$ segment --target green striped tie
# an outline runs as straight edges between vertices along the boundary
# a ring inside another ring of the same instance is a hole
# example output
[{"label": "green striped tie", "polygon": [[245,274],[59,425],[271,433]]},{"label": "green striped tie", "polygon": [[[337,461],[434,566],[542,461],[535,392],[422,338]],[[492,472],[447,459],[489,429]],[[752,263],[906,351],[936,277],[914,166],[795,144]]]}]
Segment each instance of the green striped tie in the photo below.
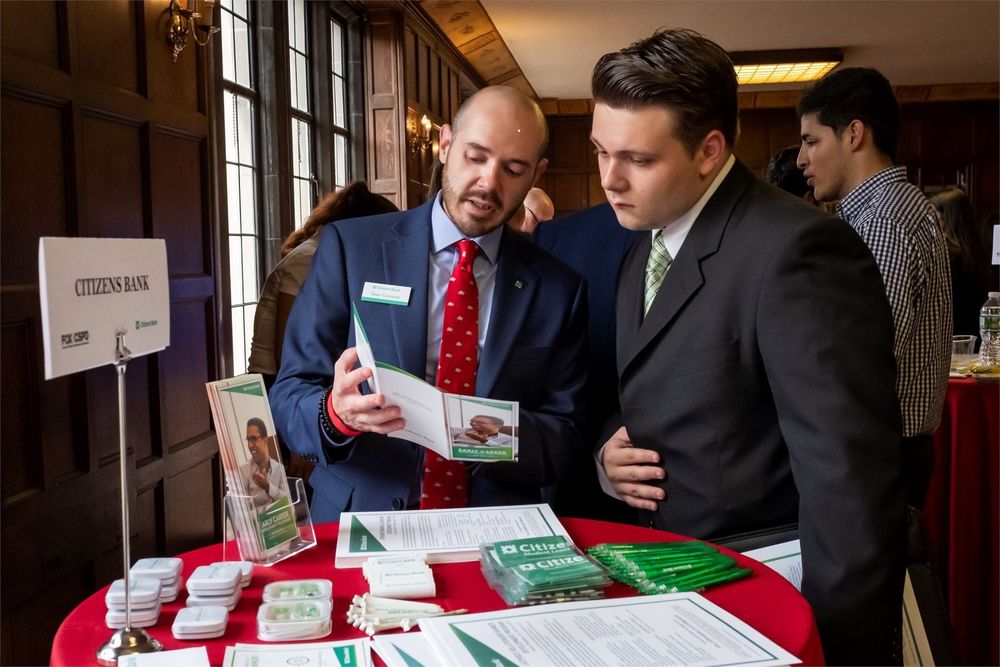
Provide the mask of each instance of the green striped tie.
[{"label": "green striped tie", "polygon": [[644,316],[647,314],[659,289],[672,258],[664,243],[662,230],[654,237],[646,268],[644,302]]}]

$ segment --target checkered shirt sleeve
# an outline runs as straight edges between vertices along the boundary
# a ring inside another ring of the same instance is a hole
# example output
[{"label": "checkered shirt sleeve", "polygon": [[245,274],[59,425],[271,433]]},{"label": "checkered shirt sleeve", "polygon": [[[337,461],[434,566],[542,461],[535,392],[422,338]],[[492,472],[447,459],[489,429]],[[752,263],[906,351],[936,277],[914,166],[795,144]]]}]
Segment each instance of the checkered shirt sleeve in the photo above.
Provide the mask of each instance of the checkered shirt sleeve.
[{"label": "checkered shirt sleeve", "polygon": [[919,189],[906,181],[906,167],[897,166],[884,169],[865,181],[843,199],[839,206],[840,216],[851,225],[868,245],[880,270],[892,310],[895,328],[894,351],[897,368],[897,389],[904,425],[904,435],[908,437],[932,432],[940,421],[947,381],[952,333],[951,310],[951,291],[947,247],[932,207]]}]

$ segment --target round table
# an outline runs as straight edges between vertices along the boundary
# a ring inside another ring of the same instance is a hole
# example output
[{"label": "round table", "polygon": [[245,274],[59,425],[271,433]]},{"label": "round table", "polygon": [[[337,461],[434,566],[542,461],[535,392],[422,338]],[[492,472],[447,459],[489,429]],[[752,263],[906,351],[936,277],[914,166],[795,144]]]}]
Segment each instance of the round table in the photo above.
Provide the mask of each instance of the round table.
[{"label": "round table", "polygon": [[[226,646],[238,643],[260,643],[256,636],[256,615],[264,585],[274,581],[305,578],[329,578],[334,584],[333,633],[320,642],[362,636],[361,632],[347,624],[345,615],[352,596],[368,591],[360,569],[335,569],[333,565],[338,524],[316,525],[317,545],[294,557],[270,567],[255,567],[251,585],[244,590],[236,608],[231,612],[226,633],[222,638],[188,642],[174,639],[170,628],[178,609],[184,606],[187,593],[182,591],[177,600],[163,606],[158,623],[146,630],[162,643],[165,650],[206,645],[210,662],[214,665],[222,664]],[[751,577],[707,591],[705,597],[750,625],[807,664],[824,664],[817,628],[810,606],[792,585],[764,565],[737,554],[740,564],[753,570]],[[61,624],[53,641],[50,664],[57,666],[99,665],[94,654],[112,633],[104,624],[106,588],[102,588],[82,602]],[[466,608],[473,612],[503,609],[507,606],[488,585],[481,574],[478,562],[433,565],[438,594],[434,601],[448,609]],[[603,542],[675,541],[685,539],[681,536],[657,530],[594,520],[562,518],[563,523],[576,544],[582,548]],[[222,559],[223,545],[217,544],[182,554],[185,578],[198,566]],[[608,597],[621,597],[633,594],[632,590],[621,584],[614,584],[608,591]]]},{"label": "round table", "polygon": [[953,636],[957,664],[1000,664],[1000,603],[996,594],[1000,587],[1000,438],[1000,383],[995,379],[949,378],[941,424],[933,435],[934,465],[924,509],[931,560],[943,582]]}]

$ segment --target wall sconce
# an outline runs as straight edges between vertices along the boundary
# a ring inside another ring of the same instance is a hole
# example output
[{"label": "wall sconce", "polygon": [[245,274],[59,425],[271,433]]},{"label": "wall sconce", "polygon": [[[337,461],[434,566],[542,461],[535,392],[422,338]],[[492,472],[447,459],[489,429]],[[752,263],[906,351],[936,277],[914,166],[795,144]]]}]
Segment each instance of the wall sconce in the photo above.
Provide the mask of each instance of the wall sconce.
[{"label": "wall sconce", "polygon": [[425,113],[420,119],[420,128],[418,131],[416,120],[408,125],[408,142],[411,154],[415,154],[430,147],[433,142],[431,135],[433,124]]},{"label": "wall sconce", "polygon": [[[188,8],[181,8],[176,0],[171,0],[168,10],[169,14],[169,20],[167,28],[167,41],[172,49],[172,60],[175,64],[180,53],[187,45],[188,37],[193,36],[195,41],[198,45],[205,46],[210,42],[212,34],[218,32],[219,28],[212,25],[198,25],[198,21],[202,16],[197,10],[197,0],[188,0]],[[207,7],[210,21],[214,7],[215,0],[203,0]],[[203,31],[206,36],[203,42],[198,36],[198,30]]]}]

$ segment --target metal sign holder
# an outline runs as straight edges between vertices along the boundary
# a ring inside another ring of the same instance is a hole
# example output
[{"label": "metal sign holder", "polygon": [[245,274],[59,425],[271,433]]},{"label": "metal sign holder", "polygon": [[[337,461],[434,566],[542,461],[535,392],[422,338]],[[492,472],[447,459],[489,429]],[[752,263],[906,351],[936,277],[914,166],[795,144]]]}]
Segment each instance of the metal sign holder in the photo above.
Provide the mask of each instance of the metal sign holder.
[{"label": "metal sign holder", "polygon": [[121,500],[121,520],[123,555],[123,573],[125,593],[125,627],[115,631],[109,639],[101,646],[96,655],[101,664],[117,665],[118,656],[136,653],[147,653],[162,650],[162,644],[143,629],[131,627],[130,589],[130,569],[131,565],[128,499],[128,481],[126,431],[125,378],[126,366],[131,357],[131,353],[124,343],[125,329],[119,329],[116,333],[116,351],[114,365],[117,375],[118,412]]}]

